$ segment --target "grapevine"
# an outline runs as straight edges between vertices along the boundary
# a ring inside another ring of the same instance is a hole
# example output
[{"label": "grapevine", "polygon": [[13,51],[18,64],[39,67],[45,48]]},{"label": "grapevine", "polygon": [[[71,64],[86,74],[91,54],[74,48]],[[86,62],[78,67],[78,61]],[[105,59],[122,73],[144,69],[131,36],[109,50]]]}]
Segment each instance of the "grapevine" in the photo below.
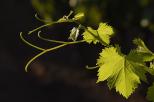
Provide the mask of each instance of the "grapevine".
[{"label": "grapevine", "polygon": [[[29,67],[33,61],[34,61],[39,57],[43,55],[48,52],[54,51],[65,46],[75,44],[86,42],[89,44],[95,44],[99,43],[104,47],[99,55],[100,55],[98,59],[97,60],[96,67],[87,67],[87,69],[99,68],[98,69],[98,75],[97,73],[98,79],[96,83],[98,83],[103,81],[107,81],[108,86],[110,89],[115,88],[116,92],[118,92],[124,97],[127,99],[135,90],[142,81],[147,83],[147,79],[146,74],[149,73],[150,75],[154,75],[154,53],[148,49],[143,40],[139,38],[134,38],[133,42],[136,47],[136,48],[130,50],[129,54],[124,54],[121,52],[120,45],[110,43],[110,39],[114,34],[114,32],[113,27],[104,22],[100,22],[98,28],[96,29],[91,28],[93,27],[87,27],[81,24],[80,21],[84,16],[84,13],[80,12],[81,13],[75,14],[72,18],[73,12],[72,10],[68,15],[64,15],[63,17],[56,21],[52,22],[47,22],[43,25],[33,30],[28,32],[28,34],[20,33],[20,37],[23,42],[32,47],[40,51],[40,52],[28,61],[25,67],[25,71],[28,72],[29,68]],[[52,26],[55,24],[59,24],[62,23],[74,23],[78,26],[74,26],[71,31],[68,38],[72,42],[59,41],[46,38],[42,36],[41,31],[42,28]],[[39,33],[38,34],[38,38],[45,41],[58,44],[60,45],[50,48],[43,48],[33,44],[25,39],[24,36],[29,36],[35,32]],[[154,102],[154,99],[152,95],[154,95],[154,84],[150,87],[149,88],[147,93],[147,97],[149,100]],[[36,13],[35,17],[40,21],[44,21],[45,23],[45,20],[40,19]],[[83,40],[78,40],[78,36],[82,36]],[[150,63],[150,67],[145,63]],[[82,29],[83,33],[81,34],[80,30],[81,31]]]}]

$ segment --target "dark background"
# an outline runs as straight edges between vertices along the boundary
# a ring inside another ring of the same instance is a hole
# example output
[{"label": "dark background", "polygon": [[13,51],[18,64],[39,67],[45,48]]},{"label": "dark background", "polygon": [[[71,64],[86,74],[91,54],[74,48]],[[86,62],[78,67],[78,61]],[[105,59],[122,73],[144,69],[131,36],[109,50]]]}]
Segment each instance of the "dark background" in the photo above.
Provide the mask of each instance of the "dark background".
[{"label": "dark background", "polygon": [[[50,53],[46,54],[35,61],[31,66],[31,70],[27,73],[23,70],[26,63],[30,58],[40,52],[28,46],[21,41],[19,35],[21,31],[25,33],[43,24],[35,19],[34,15],[38,9],[34,4],[32,5],[30,0],[1,0],[0,17],[1,26],[0,35],[0,81],[0,102],[68,102],[147,102],[145,97],[146,95],[147,87],[151,85],[153,78],[148,76],[149,83],[142,83],[132,96],[127,100],[126,100],[121,96],[113,89],[111,92],[108,88],[105,82],[98,84],[95,83],[97,79],[97,70],[88,70],[84,67],[87,65],[94,66],[99,55],[98,54],[102,48],[99,44],[97,46],[85,44],[71,45]],[[90,26],[97,27],[98,22],[102,21],[107,22],[114,27],[116,35],[112,39],[112,43],[118,43],[122,47],[122,51],[127,54],[133,46],[132,41],[135,37],[141,37],[145,42],[149,49],[154,50],[154,1],[152,0],[91,0],[83,2],[79,2],[78,6],[74,7],[70,7],[67,0],[55,0],[57,1],[48,0],[53,6],[53,10],[46,12],[49,18],[51,12],[53,20],[58,19],[57,17],[61,17],[66,14],[72,9],[76,11],[81,10],[86,11],[87,19],[82,23]],[[45,36],[60,40],[66,40],[67,35],[64,35],[64,33],[68,33],[70,29],[75,25],[72,24],[60,24],[50,28],[46,30]],[[29,40],[36,44],[46,48],[50,46],[54,46],[54,44],[49,43],[41,41],[36,38],[34,33],[34,35],[30,37],[24,36]],[[144,23],[144,19],[149,24],[141,24],[141,22]],[[41,16],[45,15],[40,12]],[[44,2],[43,0],[40,2]]]}]

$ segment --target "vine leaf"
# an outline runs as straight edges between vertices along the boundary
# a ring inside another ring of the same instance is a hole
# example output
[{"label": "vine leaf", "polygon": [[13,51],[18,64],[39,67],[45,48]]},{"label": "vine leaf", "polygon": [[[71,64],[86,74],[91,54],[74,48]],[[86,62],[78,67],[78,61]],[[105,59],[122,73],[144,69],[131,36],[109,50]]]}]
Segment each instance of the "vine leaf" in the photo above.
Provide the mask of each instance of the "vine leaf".
[{"label": "vine leaf", "polygon": [[[87,27],[88,31],[86,30],[83,34],[83,38],[86,42],[91,43],[92,41],[95,45],[97,42],[100,42],[92,35],[99,36],[98,35],[97,32],[98,31],[91,28],[92,27]],[[90,32],[93,33],[93,34],[94,35],[90,34]]]},{"label": "vine leaf", "polygon": [[133,42],[136,46],[137,44],[137,47],[134,51],[133,49],[131,53],[132,55],[133,57],[134,55],[134,59],[131,60],[139,60],[143,62],[150,62],[150,66],[147,70],[150,74],[154,75],[154,67],[151,66],[153,66],[153,62],[152,62],[154,59],[154,53],[148,49],[146,45],[145,44],[141,39],[137,38],[138,39],[134,39]]},{"label": "vine leaf", "polygon": [[114,31],[113,33],[113,28],[105,23],[100,23],[99,26],[98,30],[97,30],[99,35],[102,40],[108,44],[110,43],[110,36],[113,35]]},{"label": "vine leaf", "polygon": [[154,102],[154,96],[153,98],[154,94],[154,82],[153,85],[148,88],[147,94],[146,98],[150,101]]},{"label": "vine leaf", "polygon": [[137,59],[139,59],[144,62],[146,62],[154,60],[154,53],[150,51],[142,40],[138,38],[138,39],[133,40],[133,43],[138,46],[137,47],[134,51],[132,51],[133,56]]},{"label": "vine leaf", "polygon": [[130,54],[128,55],[127,56],[121,53],[119,48],[111,47],[103,49],[104,50],[100,53],[100,57],[97,62],[97,63],[100,67],[98,71],[98,78],[97,83],[103,81],[107,80],[107,83],[110,89],[111,89],[115,87],[116,91],[117,91],[121,94],[126,98],[128,98],[138,86],[138,84],[142,83],[139,81],[141,80],[146,81],[146,75],[145,77],[146,69],[145,71],[146,66],[143,65],[145,64],[140,62],[142,61],[135,61],[131,59],[135,57]]},{"label": "vine leaf", "polygon": [[137,51],[140,52],[152,53],[147,47],[143,41],[139,38],[137,38],[133,40],[133,42],[136,46],[137,44]]},{"label": "vine leaf", "polygon": [[[87,41],[85,42],[92,43],[92,41],[95,45],[97,42],[101,42],[98,40],[100,39],[102,41],[106,43],[107,44],[111,43],[110,42],[110,36],[114,34],[113,29],[113,28],[105,23],[100,23],[98,28],[99,29],[95,30],[90,27],[88,27],[88,31],[86,30],[83,34],[83,39]],[[93,34],[94,35],[91,34],[92,32]],[[100,38],[98,39],[96,38]]]}]

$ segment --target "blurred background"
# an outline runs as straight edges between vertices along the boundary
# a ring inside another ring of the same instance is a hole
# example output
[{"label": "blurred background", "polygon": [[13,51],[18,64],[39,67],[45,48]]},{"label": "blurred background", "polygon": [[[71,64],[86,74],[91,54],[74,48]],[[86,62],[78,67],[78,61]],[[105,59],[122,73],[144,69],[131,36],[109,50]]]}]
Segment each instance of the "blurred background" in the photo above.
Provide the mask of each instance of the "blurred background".
[{"label": "blurred background", "polygon": [[[95,83],[97,79],[97,69],[92,70],[88,70],[84,67],[87,65],[91,66],[95,66],[96,60],[100,54],[97,53],[101,52],[102,46],[98,44],[97,46],[91,45],[86,44],[70,45],[61,49],[46,54],[42,56],[33,63],[30,67],[30,70],[27,74],[24,70],[24,67],[27,61],[34,56],[39,53],[39,51],[26,45],[20,40],[19,35],[21,31],[25,33],[45,23],[37,21],[34,16],[37,13],[39,16],[47,21],[52,22],[64,16],[62,15],[68,14],[72,10],[76,13],[81,12],[85,12],[85,18],[81,22],[85,25],[90,26],[97,28],[99,22],[105,22],[114,27],[115,35],[111,40],[111,43],[115,43],[119,44],[122,48],[123,53],[127,54],[133,46],[132,41],[135,37],[139,37],[143,39],[150,50],[154,51],[154,0],[1,0],[0,13],[1,11],[0,20],[1,23],[0,52],[0,102],[71,102],[149,102],[145,99],[147,88],[154,80],[154,78],[148,75],[147,75],[149,83],[142,82],[131,97],[127,100],[126,100],[121,96],[113,90],[109,90],[105,82],[97,84]],[[44,34],[43,36],[48,38],[67,41],[68,35],[74,24],[63,24],[63,23],[42,30]],[[55,44],[50,43],[39,40],[35,33],[31,36],[23,36],[28,40],[33,43],[45,48],[55,46]]]}]

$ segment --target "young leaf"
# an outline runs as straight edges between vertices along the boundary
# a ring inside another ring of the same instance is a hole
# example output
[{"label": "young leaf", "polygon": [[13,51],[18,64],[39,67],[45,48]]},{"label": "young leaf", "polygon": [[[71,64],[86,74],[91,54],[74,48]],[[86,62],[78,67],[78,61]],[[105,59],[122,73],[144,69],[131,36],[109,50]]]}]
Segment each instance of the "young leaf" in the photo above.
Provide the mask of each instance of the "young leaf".
[{"label": "young leaf", "polygon": [[136,50],[131,50],[130,55],[135,57],[132,58],[132,60],[136,61],[147,62],[152,61],[154,58],[154,54],[145,52],[140,52]]},{"label": "young leaf", "polygon": [[84,17],[84,13],[80,12],[81,13],[76,14],[73,19],[76,20],[78,20]]},{"label": "young leaf", "polygon": [[144,42],[139,38],[135,39],[134,38],[133,42],[136,46],[137,44],[137,49],[135,49],[139,52],[150,53],[152,53],[146,46]]},{"label": "young leaf", "polygon": [[133,40],[133,43],[138,46],[137,47],[134,51],[132,51],[133,56],[137,59],[139,59],[143,61],[143,62],[152,61],[154,58],[154,53],[149,50],[146,46],[144,42],[140,39],[137,39]]},{"label": "young leaf", "polygon": [[152,66],[152,62],[150,61],[153,61],[154,59],[154,53],[148,49],[144,42],[140,39],[139,38],[134,40],[133,39],[133,43],[137,46],[137,48],[131,51],[130,54],[132,56],[134,56],[134,58],[132,58],[132,60],[137,61],[146,62],[150,62],[150,67],[146,69],[148,70],[147,71],[151,74],[154,75],[154,68]]},{"label": "young leaf", "polygon": [[[98,36],[97,31],[98,30],[95,30],[90,27],[86,28],[88,29],[88,31],[86,30],[83,34],[83,39],[87,41],[85,42],[92,43],[92,41],[95,45],[98,41],[99,42],[92,34],[89,33],[91,32],[92,33],[96,36]],[[90,31],[90,32],[89,32],[89,31]]]},{"label": "young leaf", "polygon": [[99,35],[102,40],[108,44],[110,43],[110,36],[113,35],[114,31],[113,33],[113,28],[105,23],[100,23],[99,26],[98,30],[97,30]]},{"label": "young leaf", "polygon": [[140,83],[140,79],[144,81],[146,81],[146,78],[145,73],[146,73],[144,64],[142,63],[138,63],[142,61],[136,61],[131,60],[133,56],[129,55],[128,56],[124,55],[120,52],[121,51],[116,49],[118,48],[110,47],[109,48],[105,48],[100,54],[100,58],[98,59],[97,63],[100,67],[98,71],[98,78],[97,82],[103,81],[107,80],[108,81],[108,85],[110,89],[115,87],[116,91],[117,91],[121,94],[126,98],[128,98],[130,96]]},{"label": "young leaf", "polygon": [[73,27],[73,29],[71,31],[70,35],[68,39],[70,39],[74,41],[76,41],[79,34],[79,28]]},{"label": "young leaf", "polygon": [[[112,27],[108,25],[105,23],[100,23],[98,28],[99,29],[95,30],[90,27],[88,27],[88,29],[89,31],[86,30],[83,34],[84,41],[85,40],[87,40],[85,41],[89,43],[93,42],[95,45],[97,42],[101,42],[101,41],[105,43],[104,45],[107,45],[105,44],[109,45],[110,41],[110,36],[113,35],[114,32],[113,31]],[[92,32],[93,34],[94,35],[91,34]]]},{"label": "young leaf", "polygon": [[146,98],[150,101],[154,102],[154,82],[153,85],[148,88],[147,94]]}]

